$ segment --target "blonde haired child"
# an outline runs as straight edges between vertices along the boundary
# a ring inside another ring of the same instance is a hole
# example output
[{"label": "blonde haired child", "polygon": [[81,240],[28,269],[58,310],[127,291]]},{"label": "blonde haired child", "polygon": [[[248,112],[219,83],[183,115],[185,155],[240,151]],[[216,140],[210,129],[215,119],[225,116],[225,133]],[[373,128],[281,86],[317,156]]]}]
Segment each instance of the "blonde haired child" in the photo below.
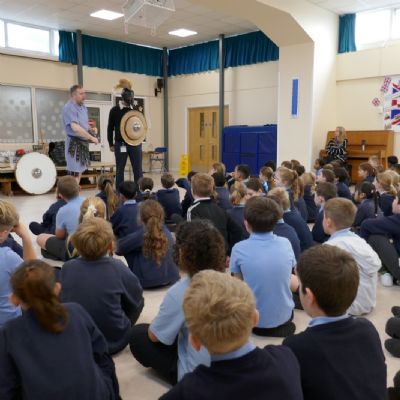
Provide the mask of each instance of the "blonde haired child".
[{"label": "blonde haired child", "polygon": [[397,191],[394,185],[393,175],[392,172],[386,171],[377,174],[375,178],[374,183],[376,189],[379,194],[379,205],[385,216],[392,216],[392,204],[396,196]]},{"label": "blonde haired child", "polygon": [[111,225],[104,218],[90,217],[83,220],[71,238],[72,243],[80,257],[65,262],[61,271],[62,297],[63,302],[76,302],[83,306],[93,319],[107,340],[110,353],[114,354],[124,349],[132,337],[132,328],[143,308],[144,302],[142,295],[142,289],[137,278],[121,261],[107,256],[108,252],[113,251],[114,237]]},{"label": "blonde haired child", "polygon": [[22,239],[23,247],[23,256],[25,260],[34,259],[36,258],[29,232],[25,226],[19,222],[19,215],[14,205],[7,201],[0,200],[0,328],[8,321],[21,315],[20,308],[10,304],[8,300],[11,293],[10,281],[10,277],[17,268],[24,260],[8,246],[10,232],[14,232]]},{"label": "blonde haired child", "polygon": [[107,220],[109,220],[117,208],[119,204],[119,200],[113,188],[114,183],[114,179],[112,175],[102,174],[99,178],[98,182],[98,186],[97,186],[100,191],[96,196],[102,199],[106,205],[107,209]]},{"label": "blonde haired child", "polygon": [[298,362],[290,350],[282,346],[268,346],[263,349],[255,347],[249,340],[252,328],[258,323],[258,313],[253,293],[244,282],[216,271],[201,271],[193,277],[192,281],[185,294],[183,308],[193,347],[198,351],[203,345],[211,354],[211,367],[201,365],[193,372],[186,374],[183,380],[162,397],[160,400],[217,398],[223,400],[249,397],[249,388],[251,385],[251,399],[260,400],[265,398],[265,392],[272,399],[302,399],[302,392]]}]

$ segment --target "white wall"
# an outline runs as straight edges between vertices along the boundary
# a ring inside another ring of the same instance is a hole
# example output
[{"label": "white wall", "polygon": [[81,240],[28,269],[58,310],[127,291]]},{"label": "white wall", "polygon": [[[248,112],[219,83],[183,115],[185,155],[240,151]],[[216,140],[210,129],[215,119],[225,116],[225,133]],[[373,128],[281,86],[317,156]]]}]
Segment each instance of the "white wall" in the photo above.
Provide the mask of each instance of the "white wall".
[{"label": "white wall", "polygon": [[[229,106],[229,125],[257,125],[277,122],[278,62],[269,62],[255,65],[232,68],[225,70],[225,104]],[[188,152],[188,109],[193,107],[218,106],[219,100],[219,71],[210,71],[210,72],[173,77],[169,79],[169,106],[170,114],[169,129],[170,151],[170,169],[178,169],[180,156]]]},{"label": "white wall", "polygon": [[[0,54],[0,83],[2,84],[34,86],[58,89],[67,89],[77,82],[76,66],[55,61],[44,60]],[[90,91],[111,93],[114,87],[121,78],[126,78],[133,82],[135,95],[141,97],[145,97],[146,115],[149,126],[148,140],[155,147],[163,144],[163,106],[162,97],[155,98],[154,94],[154,90],[156,78],[137,74],[131,74],[95,68],[83,67],[83,73],[85,90]],[[11,144],[13,145],[0,144],[1,148],[11,148],[13,149],[26,146],[27,145]]]},{"label": "white wall", "polygon": [[[337,56],[337,125],[342,125],[351,130],[379,130],[384,129],[383,116],[379,109],[373,106],[371,102],[373,98],[377,97],[383,100],[380,90],[384,77],[388,75],[400,75],[400,44],[384,47],[382,48],[365,50],[351,53],[345,53]],[[398,133],[395,136],[395,153],[400,155],[400,137]]]}]

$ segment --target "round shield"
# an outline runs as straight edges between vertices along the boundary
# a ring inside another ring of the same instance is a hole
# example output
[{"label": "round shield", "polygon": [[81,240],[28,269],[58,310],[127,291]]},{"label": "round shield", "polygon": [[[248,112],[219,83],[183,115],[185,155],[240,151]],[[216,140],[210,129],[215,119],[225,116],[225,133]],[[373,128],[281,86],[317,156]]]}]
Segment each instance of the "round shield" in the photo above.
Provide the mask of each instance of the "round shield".
[{"label": "round shield", "polygon": [[20,187],[26,192],[30,194],[44,194],[53,188],[56,182],[57,173],[56,168],[52,160],[47,156],[43,154],[34,152],[25,155],[19,160],[16,166],[15,173],[16,180]]},{"label": "round shield", "polygon": [[143,114],[138,111],[133,110],[126,113],[122,118],[120,126],[121,135],[125,142],[130,145],[135,146],[140,145],[144,141],[147,131],[147,123],[145,118]]}]

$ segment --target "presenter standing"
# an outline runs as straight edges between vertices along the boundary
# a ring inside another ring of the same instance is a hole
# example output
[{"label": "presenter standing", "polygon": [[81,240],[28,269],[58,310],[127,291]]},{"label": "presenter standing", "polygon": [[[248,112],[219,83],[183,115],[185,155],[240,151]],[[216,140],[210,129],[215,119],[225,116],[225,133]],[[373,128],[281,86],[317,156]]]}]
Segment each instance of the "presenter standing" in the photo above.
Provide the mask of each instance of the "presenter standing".
[{"label": "presenter standing", "polygon": [[132,167],[135,182],[138,182],[142,175],[142,145],[132,145],[126,142],[121,134],[121,120],[126,113],[133,110],[134,94],[130,87],[124,87],[121,94],[122,100],[110,110],[107,133],[110,150],[115,153],[116,167],[116,188],[118,192],[119,186],[124,180],[124,171],[128,156],[130,160]]},{"label": "presenter standing", "polygon": [[65,143],[65,155],[67,166],[67,173],[76,177],[79,184],[82,172],[86,170],[90,162],[89,149],[89,141],[96,144],[100,143],[96,137],[97,133],[97,128],[90,128],[87,108],[84,104],[85,98],[85,89],[80,85],[75,85],[70,88],[70,99],[65,105],[63,109],[63,124],[67,135]]}]

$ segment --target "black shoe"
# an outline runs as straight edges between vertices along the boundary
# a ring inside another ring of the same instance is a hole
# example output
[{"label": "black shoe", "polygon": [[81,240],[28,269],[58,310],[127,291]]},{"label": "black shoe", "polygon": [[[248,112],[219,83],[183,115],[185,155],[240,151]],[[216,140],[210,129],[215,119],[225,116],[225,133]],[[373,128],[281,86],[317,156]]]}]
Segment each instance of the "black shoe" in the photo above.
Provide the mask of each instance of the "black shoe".
[{"label": "black shoe", "polygon": [[400,339],[387,339],[385,342],[385,346],[386,350],[394,356],[396,357],[400,357]]},{"label": "black shoe", "polygon": [[391,337],[395,339],[400,339],[400,318],[398,317],[392,317],[387,321],[385,329],[386,333]]},{"label": "black shoe", "polygon": [[400,400],[400,391],[395,388],[391,387],[387,389],[388,396],[388,400]]},{"label": "black shoe", "polygon": [[392,314],[396,317],[400,317],[400,306],[393,306],[391,310]]}]

